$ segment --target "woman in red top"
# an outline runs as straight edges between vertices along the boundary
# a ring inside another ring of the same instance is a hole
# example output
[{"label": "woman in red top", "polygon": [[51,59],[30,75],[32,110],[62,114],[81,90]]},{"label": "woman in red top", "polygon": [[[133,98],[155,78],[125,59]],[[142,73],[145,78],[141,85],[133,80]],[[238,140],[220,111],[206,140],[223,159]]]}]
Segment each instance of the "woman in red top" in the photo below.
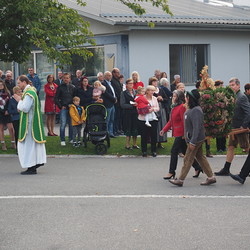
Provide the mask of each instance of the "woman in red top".
[{"label": "woman in red top", "polygon": [[57,106],[54,101],[54,99],[58,85],[54,83],[54,79],[55,80],[53,75],[48,75],[47,78],[47,82],[44,86],[44,91],[46,95],[45,100],[45,107],[46,121],[48,132],[48,136],[58,136],[53,132],[54,128],[55,122],[55,117],[60,111],[60,110]]},{"label": "woman in red top", "polygon": [[137,89],[139,86],[144,87],[144,83],[140,81],[140,77],[138,72],[137,71],[133,71],[131,75],[132,80],[133,78],[133,82],[134,86],[133,84],[133,89],[137,90]]},{"label": "woman in red top", "polygon": [[[185,154],[187,147],[186,142],[184,138],[184,114],[186,110],[186,108],[184,104],[185,100],[184,92],[176,90],[173,92],[172,103],[172,108],[169,121],[168,122],[162,130],[160,131],[160,135],[162,136],[168,131],[172,128],[172,133],[175,138],[171,151],[171,157],[170,162],[169,173],[165,176],[162,178],[166,179],[170,179],[175,177],[175,171],[177,167],[178,159],[178,155],[180,151],[180,149],[183,154]],[[196,160],[195,160],[193,164],[194,169],[195,168],[196,172],[194,176],[192,177],[198,177],[201,171],[202,171],[200,166]]]}]

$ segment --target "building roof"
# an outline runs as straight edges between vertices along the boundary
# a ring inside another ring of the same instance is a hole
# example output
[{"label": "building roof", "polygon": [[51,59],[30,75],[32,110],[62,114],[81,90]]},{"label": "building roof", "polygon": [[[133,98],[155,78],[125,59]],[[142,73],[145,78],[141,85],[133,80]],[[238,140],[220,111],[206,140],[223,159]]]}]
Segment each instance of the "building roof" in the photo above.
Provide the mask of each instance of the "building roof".
[{"label": "building roof", "polygon": [[88,6],[82,7],[76,4],[76,0],[59,0],[69,7],[75,9],[83,16],[114,25],[139,26],[147,26],[148,22],[155,22],[156,27],[169,26],[169,27],[188,26],[192,27],[231,28],[250,29],[250,8],[245,7],[236,7],[232,4],[228,3],[223,4],[223,1],[213,0],[205,0],[206,4],[200,0],[170,0],[168,1],[170,9],[174,16],[165,13],[159,8],[154,7],[149,3],[142,3],[141,5],[146,8],[147,14],[140,16],[135,15],[128,7],[115,0],[85,0]]}]

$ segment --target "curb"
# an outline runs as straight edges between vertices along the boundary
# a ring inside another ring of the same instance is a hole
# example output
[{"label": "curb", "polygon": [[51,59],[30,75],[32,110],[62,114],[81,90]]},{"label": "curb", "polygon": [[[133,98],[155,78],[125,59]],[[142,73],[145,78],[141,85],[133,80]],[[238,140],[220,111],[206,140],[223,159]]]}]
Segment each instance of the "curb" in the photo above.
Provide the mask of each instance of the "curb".
[{"label": "curb", "polygon": [[[107,159],[114,158],[143,158],[142,156],[134,155],[96,155],[47,155],[47,158],[66,158],[73,159],[92,158],[109,158]],[[0,157],[10,158],[11,157],[18,158],[18,155],[14,154],[1,154]],[[170,158],[170,155],[157,155],[156,159],[157,158]],[[213,158],[219,158],[226,157],[226,155],[214,155]],[[242,158],[248,156],[246,155],[235,155],[235,157]],[[155,157],[149,156],[145,158],[147,159],[148,158],[153,158]]]}]

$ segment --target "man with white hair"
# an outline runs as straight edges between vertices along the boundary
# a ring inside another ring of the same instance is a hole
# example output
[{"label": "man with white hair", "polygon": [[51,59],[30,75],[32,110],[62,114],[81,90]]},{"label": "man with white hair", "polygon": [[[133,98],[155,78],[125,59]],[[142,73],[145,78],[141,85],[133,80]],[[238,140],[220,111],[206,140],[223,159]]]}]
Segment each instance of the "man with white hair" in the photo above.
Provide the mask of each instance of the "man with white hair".
[{"label": "man with white hair", "polygon": [[104,76],[102,72],[98,72],[97,76],[98,80],[98,81],[103,82],[104,80]]},{"label": "man with white hair", "polygon": [[72,83],[76,88],[80,88],[81,86],[80,87],[81,84],[80,83],[82,75],[82,71],[78,69],[76,72],[76,76],[77,77],[73,78]]},{"label": "man with white hair", "polygon": [[164,107],[166,111],[166,115],[167,121],[169,120],[169,116],[171,108],[170,109],[171,103],[171,99],[173,94],[169,89],[169,82],[167,78],[161,78],[160,83],[160,88],[162,88],[168,98],[166,103],[162,103],[162,104]]},{"label": "man with white hair", "polygon": [[111,83],[112,75],[113,74],[109,71],[106,71],[104,74],[104,81],[101,83],[106,87],[106,91],[102,94],[103,99],[103,103],[107,110],[107,116],[106,121],[107,125],[107,129],[111,138],[114,138],[114,125],[115,109],[114,105],[117,101],[117,97],[116,96],[115,91]]},{"label": "man with white hair", "polygon": [[12,78],[12,72],[10,71],[9,70],[6,74],[5,82],[6,86],[10,92],[11,94],[12,96],[13,94],[13,89],[16,85],[13,79]]},{"label": "man with white hair", "polygon": [[175,89],[176,91],[177,84],[180,83],[180,75],[176,75],[178,74],[174,75],[174,80],[171,85],[170,88],[172,93]]},{"label": "man with white hair", "polygon": [[[245,94],[240,91],[240,82],[238,78],[231,78],[229,81],[229,87],[235,92],[236,96],[236,105],[234,110],[234,114],[232,120],[232,128],[235,129],[244,129],[249,127],[250,117],[250,105],[247,98]],[[224,166],[220,171],[216,172],[215,171],[215,175],[220,176],[226,176],[230,175],[230,170],[231,164],[234,158],[234,150],[238,145],[247,152],[249,151],[249,136],[248,132],[243,132],[243,133],[232,135],[229,136],[228,147],[226,159]]]}]

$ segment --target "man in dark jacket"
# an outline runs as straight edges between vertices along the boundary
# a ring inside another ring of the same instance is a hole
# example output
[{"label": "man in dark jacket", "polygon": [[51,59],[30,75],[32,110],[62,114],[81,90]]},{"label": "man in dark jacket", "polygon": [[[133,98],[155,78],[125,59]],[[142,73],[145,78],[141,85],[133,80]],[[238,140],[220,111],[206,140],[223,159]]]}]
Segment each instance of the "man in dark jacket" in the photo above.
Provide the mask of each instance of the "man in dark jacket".
[{"label": "man in dark jacket", "polygon": [[117,101],[117,97],[116,96],[115,91],[111,83],[112,76],[111,72],[107,71],[104,74],[104,81],[101,83],[106,87],[106,91],[102,94],[103,103],[107,110],[107,117],[106,119],[108,132],[110,137],[112,138],[116,137],[114,135],[114,125],[115,109],[114,105]]},{"label": "man in dark jacket", "polygon": [[[233,117],[232,120],[232,128],[235,129],[245,129],[249,127],[250,119],[250,104],[246,95],[241,92],[240,89],[240,83],[239,79],[235,78],[231,78],[229,82],[229,85],[235,93],[236,95],[236,104]],[[234,157],[234,148],[239,144],[241,148],[248,152],[249,148],[249,137],[248,132],[243,132],[245,133],[236,134],[233,136],[230,135],[229,139],[228,146],[226,161],[224,166],[219,172],[215,172],[215,175],[220,176],[228,176],[230,173],[230,167]]]},{"label": "man in dark jacket", "polygon": [[72,83],[76,88],[80,88],[81,87],[81,83],[82,71],[81,70],[77,70],[76,72],[76,76],[77,77],[73,78]]},{"label": "man in dark jacket", "polygon": [[71,119],[69,113],[69,105],[73,103],[73,98],[76,94],[76,88],[69,82],[71,82],[71,78],[69,73],[65,73],[63,77],[63,82],[57,89],[55,97],[55,102],[61,110],[60,113],[60,132],[61,146],[65,146],[66,145],[65,140],[65,130],[67,123],[69,127],[69,142],[73,141],[72,140],[73,133],[72,132],[72,128]]},{"label": "man in dark jacket", "polygon": [[6,86],[10,92],[11,94],[12,96],[13,94],[13,89],[16,85],[13,79],[12,78],[12,74],[13,73],[10,72],[6,73],[6,75],[5,82]]},{"label": "man in dark jacket", "polygon": [[122,90],[122,86],[119,79],[120,75],[120,71],[118,68],[114,68],[112,71],[112,76],[111,83],[115,91],[115,94],[117,98],[117,101],[114,106],[115,108],[114,127],[114,133],[115,135],[119,135],[122,134],[122,110],[120,104],[120,97]]},{"label": "man in dark jacket", "polygon": [[[250,151],[249,149],[248,156],[245,162],[242,167],[240,173],[237,175],[230,174],[231,177],[235,180],[242,184],[244,184],[245,181],[248,176],[249,176],[250,172]],[[245,94],[247,97],[250,104],[250,83],[246,83],[244,87],[245,91]],[[249,123],[249,127],[250,129],[250,125]]]},{"label": "man in dark jacket", "polygon": [[249,103],[250,101],[250,83],[246,83],[248,84],[245,84],[244,88],[245,90],[245,95],[247,96]]}]

